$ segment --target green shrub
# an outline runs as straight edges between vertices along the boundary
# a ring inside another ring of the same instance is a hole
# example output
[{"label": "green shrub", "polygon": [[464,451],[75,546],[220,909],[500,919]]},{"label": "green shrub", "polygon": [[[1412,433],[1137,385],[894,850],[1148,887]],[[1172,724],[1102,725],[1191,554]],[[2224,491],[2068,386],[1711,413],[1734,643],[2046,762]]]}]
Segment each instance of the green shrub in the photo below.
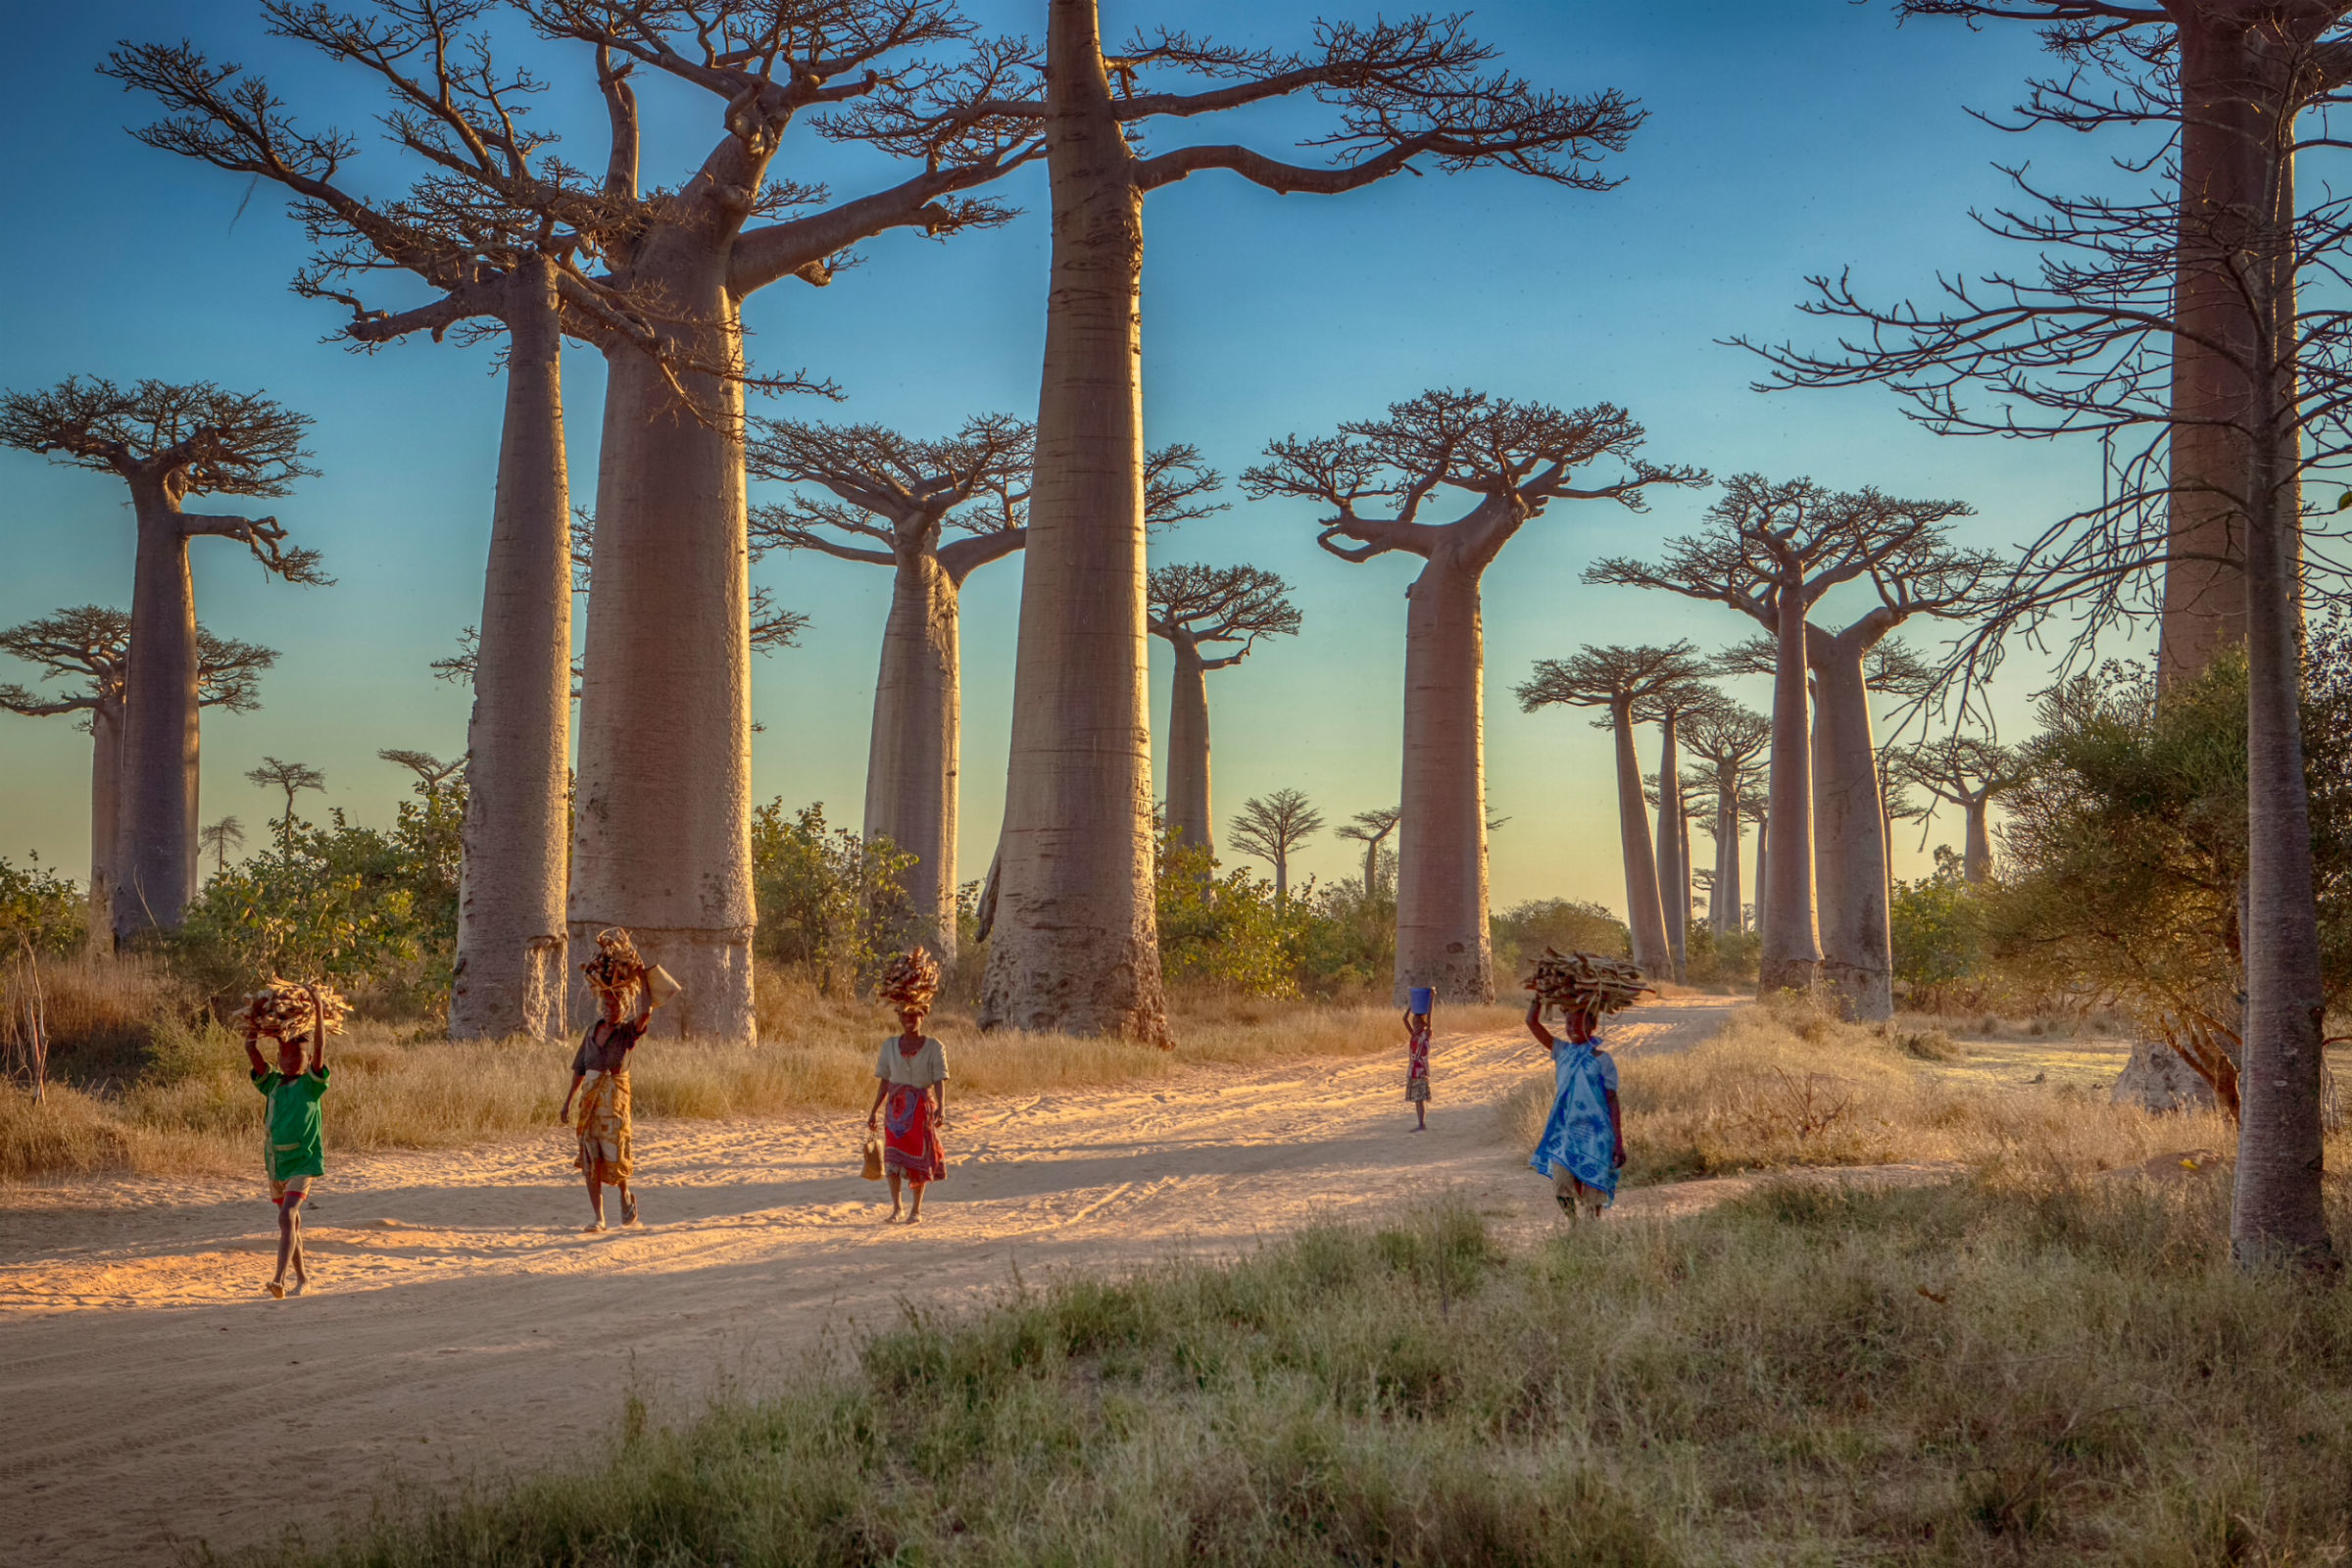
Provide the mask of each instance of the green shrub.
[{"label": "green shrub", "polygon": [[87,924],[87,898],[75,883],[41,865],[36,855],[22,868],[0,855],[0,958],[20,954],[26,945],[42,957],[62,956],[79,947],[85,939]]},{"label": "green shrub", "polygon": [[752,825],[753,878],[759,925],[754,941],[759,956],[810,975],[825,995],[848,996],[862,990],[887,956],[914,939],[903,878],[915,859],[883,837],[865,838],[847,829],[828,828],[821,802],[789,812],[779,799],[756,809]]}]

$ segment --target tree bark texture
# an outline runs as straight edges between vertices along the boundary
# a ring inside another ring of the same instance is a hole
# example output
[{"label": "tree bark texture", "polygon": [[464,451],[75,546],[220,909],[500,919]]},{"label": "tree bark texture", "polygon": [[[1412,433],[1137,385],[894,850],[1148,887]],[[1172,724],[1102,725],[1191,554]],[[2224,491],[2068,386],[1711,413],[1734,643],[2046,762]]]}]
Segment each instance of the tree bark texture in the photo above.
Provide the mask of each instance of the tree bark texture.
[{"label": "tree bark texture", "polygon": [[1971,885],[1981,885],[1989,879],[1992,861],[1988,830],[1989,797],[1980,796],[1963,803],[1965,823],[1963,864],[1964,880]]},{"label": "tree bark texture", "polygon": [[566,1031],[566,849],[572,648],[570,509],[562,405],[560,325],[554,270],[544,259],[520,267],[506,283],[508,343],[504,419],[469,729],[457,944],[448,1020],[451,1038],[562,1037]]},{"label": "tree bark texture", "polygon": [[[654,1032],[750,1043],[757,1033],[753,1008],[748,555],[740,382],[681,368],[676,376],[717,418],[706,421],[681,404],[655,361],[624,342],[610,349],[583,684],[569,926],[571,943],[586,950],[603,927],[628,927],[645,961],[664,967],[684,990],[655,1016]],[[681,223],[652,230],[630,263],[632,281],[670,302],[687,363],[735,364],[741,337],[736,302],[725,285],[727,235]],[[586,1017],[595,1004],[575,971],[569,1009]]]},{"label": "tree bark texture", "polygon": [[1756,911],[1755,926],[1760,953],[1763,948],[1768,929],[1768,909],[1763,891],[1770,884],[1769,861],[1769,809],[1758,823],[1756,844],[1754,884],[1758,890],[1758,896],[1754,903]]},{"label": "tree bark texture", "polygon": [[1887,845],[1864,662],[1875,637],[1856,636],[1859,626],[1838,637],[1816,633],[1814,655],[1816,712],[1814,860],[1818,892],[1822,975],[1834,989],[1843,1017],[1860,1021],[1881,1021],[1892,1016],[1891,951]]},{"label": "tree bark texture", "polygon": [[1777,843],[1767,873],[1759,870],[1760,906],[1765,909],[1758,992],[1764,996],[1783,989],[1810,990],[1821,957],[1816,935],[1810,747],[1807,718],[1806,607],[1798,594],[1784,588],[1780,599],[1770,763],[1769,809]]},{"label": "tree bark texture", "polygon": [[1166,810],[1168,826],[1178,832],[1181,846],[1214,849],[1210,787],[1210,744],[1205,663],[1193,640],[1180,634],[1170,639],[1174,657],[1168,735]]},{"label": "tree bark texture", "polygon": [[125,711],[122,699],[101,697],[90,711],[92,739],[90,873],[88,887],[88,944],[95,951],[111,947],[110,928],[119,842]]},{"label": "tree bark texture", "polygon": [[195,889],[195,817],[198,808],[199,723],[199,658],[186,530],[161,479],[142,475],[131,482],[137,536],[131,625],[125,685],[121,809],[112,926],[118,943],[152,930],[176,928]]},{"label": "tree bark texture", "polygon": [[959,586],[924,542],[898,548],[891,606],[884,631],[869,745],[863,822],[866,836],[887,836],[899,850],[915,858],[905,878],[914,936],[944,963],[953,963],[957,950],[956,841],[959,807]]},{"label": "tree bark texture", "polygon": [[1452,536],[1440,541],[1408,591],[1397,906],[1396,1000],[1401,1006],[1411,986],[1433,987],[1441,1003],[1488,1003],[1494,998],[1489,904],[1483,753],[1483,637],[1479,585],[1491,549],[1464,562]]},{"label": "tree bark texture", "polygon": [[982,993],[982,1027],[1010,1026],[1169,1042],[1155,924],[1149,717],[1140,323],[1143,193],[1112,107],[1095,0],[1052,0],[1048,22],[1048,159],[1053,220],[1050,295],[1019,626],[998,915]]},{"label": "tree bark texture", "polygon": [[1629,702],[1612,703],[1610,712],[1615,755],[1623,861],[1635,962],[1649,976],[1667,976],[1673,973],[1656,862],[1653,852]]},{"label": "tree bark texture", "polygon": [[1687,969],[1687,935],[1690,918],[1689,845],[1680,782],[1677,729],[1679,716],[1670,710],[1661,716],[1659,790],[1660,797],[1655,858],[1661,907],[1673,978],[1681,980]]},{"label": "tree bark texture", "polygon": [[1714,878],[1710,901],[1710,928],[1718,934],[1731,934],[1741,930],[1740,845],[1740,816],[1739,800],[1733,789],[1719,789],[1713,836],[1715,848]]},{"label": "tree bark texture", "polygon": [[2250,89],[2257,74],[2254,38],[2242,18],[2181,7],[2176,14],[2181,102],[2180,229],[2176,268],[2176,330],[2173,341],[2169,552],[2203,559],[2168,561],[2164,578],[2159,646],[2159,681],[2164,687],[2195,678],[2222,649],[2245,639],[2247,605],[2243,567],[2245,492],[2254,390],[2245,370],[2253,362],[2258,323],[2232,264],[2233,250],[2262,205],[2269,131]]}]

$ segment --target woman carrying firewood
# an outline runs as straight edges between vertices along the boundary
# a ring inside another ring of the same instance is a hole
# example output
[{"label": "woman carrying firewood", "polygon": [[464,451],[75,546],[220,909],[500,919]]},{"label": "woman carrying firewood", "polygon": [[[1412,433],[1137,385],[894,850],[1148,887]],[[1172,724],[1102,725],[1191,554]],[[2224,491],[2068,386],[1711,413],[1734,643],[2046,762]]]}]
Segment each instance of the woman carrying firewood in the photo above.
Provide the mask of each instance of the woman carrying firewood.
[{"label": "woman carrying firewood", "polygon": [[602,1192],[607,1185],[617,1187],[622,1204],[621,1225],[632,1227],[639,1223],[638,1206],[628,1181],[633,1172],[631,1092],[628,1059],[647,1030],[652,1009],[676,988],[662,969],[644,965],[627,931],[616,928],[599,934],[597,956],[581,966],[584,975],[598,999],[603,1016],[589,1028],[573,1058],[571,1083],[558,1119],[571,1123],[573,1100],[578,1099],[576,1168],[582,1173],[593,1214],[587,1232],[603,1232],[606,1228]]},{"label": "woman carrying firewood", "polygon": [[939,986],[939,964],[919,950],[895,956],[884,970],[879,993],[900,1018],[901,1033],[883,1043],[876,1061],[877,1092],[867,1119],[869,1131],[879,1126],[883,1140],[883,1164],[894,1205],[885,1223],[902,1221],[902,1184],[912,1186],[911,1205],[903,1214],[906,1224],[918,1224],[926,1186],[947,1174],[939,1133],[945,1126],[945,1084],[950,1074],[941,1043],[922,1030]]},{"label": "woman carrying firewood", "polygon": [[[1606,1013],[1629,1004],[1645,989],[1640,971],[1629,964],[1583,954],[1563,956],[1547,949],[1526,983],[1533,995],[1525,1023],[1533,1037],[1553,1057],[1554,1089],[1551,1108],[1529,1165],[1554,1182],[1556,1202],[1566,1216],[1596,1218],[1613,1200],[1618,1170],[1627,1162],[1616,1065],[1602,1043],[1599,1024]],[[1559,1006],[1567,1039],[1556,1039],[1543,1024],[1546,1003]]]}]

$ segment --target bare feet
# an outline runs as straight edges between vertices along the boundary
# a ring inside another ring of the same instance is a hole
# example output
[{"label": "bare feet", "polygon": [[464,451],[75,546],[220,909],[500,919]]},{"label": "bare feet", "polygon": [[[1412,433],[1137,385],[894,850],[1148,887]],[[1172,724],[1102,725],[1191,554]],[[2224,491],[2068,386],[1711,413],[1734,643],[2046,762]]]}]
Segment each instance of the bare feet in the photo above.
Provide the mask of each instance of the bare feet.
[{"label": "bare feet", "polygon": [[281,1280],[272,1280],[267,1284],[266,1289],[269,1295],[273,1298],[282,1299],[285,1295],[285,1288]]},{"label": "bare feet", "polygon": [[307,1293],[307,1278],[297,1278],[285,1294],[294,1297],[301,1297]]},{"label": "bare feet", "polygon": [[583,1234],[592,1234],[603,1233],[608,1229],[601,1217],[583,1228]]},{"label": "bare feet", "polygon": [[902,1210],[895,1207],[887,1217],[886,1215],[885,1224],[901,1223],[903,1216]]}]

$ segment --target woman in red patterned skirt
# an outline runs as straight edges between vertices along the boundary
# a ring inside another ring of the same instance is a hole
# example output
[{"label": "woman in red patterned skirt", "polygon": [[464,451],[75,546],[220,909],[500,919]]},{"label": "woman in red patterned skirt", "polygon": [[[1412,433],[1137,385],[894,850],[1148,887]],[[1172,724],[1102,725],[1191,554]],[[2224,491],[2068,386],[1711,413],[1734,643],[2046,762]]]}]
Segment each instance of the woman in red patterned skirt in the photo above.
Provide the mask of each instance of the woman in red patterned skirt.
[{"label": "woman in red patterned skirt", "polygon": [[947,1173],[938,1133],[945,1126],[945,1083],[949,1074],[941,1043],[922,1032],[925,1008],[903,1004],[898,1010],[903,1033],[883,1043],[876,1064],[877,1092],[868,1119],[869,1130],[879,1126],[884,1141],[884,1166],[894,1204],[886,1223],[900,1221],[902,1182],[912,1185],[912,1203],[905,1222],[918,1224],[925,1187]]}]

